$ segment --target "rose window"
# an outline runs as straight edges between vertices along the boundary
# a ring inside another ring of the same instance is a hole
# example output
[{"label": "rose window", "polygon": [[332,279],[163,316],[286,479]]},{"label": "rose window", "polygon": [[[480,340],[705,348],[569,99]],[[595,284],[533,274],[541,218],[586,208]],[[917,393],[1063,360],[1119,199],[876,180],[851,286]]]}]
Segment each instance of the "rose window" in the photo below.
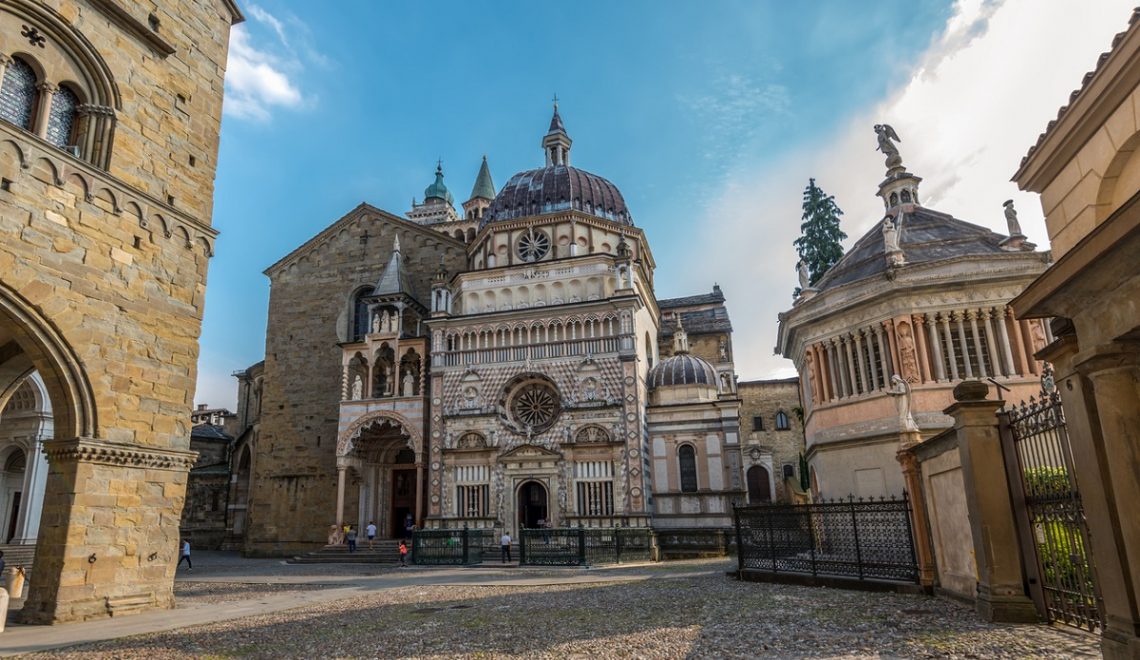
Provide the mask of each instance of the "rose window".
[{"label": "rose window", "polygon": [[524,261],[529,262],[537,261],[546,256],[550,248],[550,239],[545,233],[531,229],[519,239],[517,248],[519,257]]},{"label": "rose window", "polygon": [[549,384],[541,382],[531,382],[520,387],[511,397],[509,409],[514,422],[522,429],[528,429],[532,432],[542,432],[551,426],[560,412],[560,402],[556,391]]}]

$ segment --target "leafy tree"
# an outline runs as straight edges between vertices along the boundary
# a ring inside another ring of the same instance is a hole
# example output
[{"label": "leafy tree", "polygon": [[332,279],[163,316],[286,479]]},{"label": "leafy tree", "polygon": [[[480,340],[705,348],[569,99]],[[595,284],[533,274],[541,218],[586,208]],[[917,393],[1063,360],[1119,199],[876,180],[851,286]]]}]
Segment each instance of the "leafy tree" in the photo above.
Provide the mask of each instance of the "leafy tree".
[{"label": "leafy tree", "polygon": [[839,227],[839,217],[844,213],[837,205],[833,196],[827,194],[817,186],[812,177],[803,194],[803,211],[801,227],[802,235],[793,242],[802,261],[808,268],[810,285],[814,286],[829,268],[839,261],[844,252],[840,242],[848,237]]}]

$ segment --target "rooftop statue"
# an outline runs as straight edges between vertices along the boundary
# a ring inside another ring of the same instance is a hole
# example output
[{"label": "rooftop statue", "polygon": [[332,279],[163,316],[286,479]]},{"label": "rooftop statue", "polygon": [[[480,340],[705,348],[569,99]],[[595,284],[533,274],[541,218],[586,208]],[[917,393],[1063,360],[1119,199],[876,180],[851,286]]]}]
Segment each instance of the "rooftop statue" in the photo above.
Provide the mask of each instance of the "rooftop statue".
[{"label": "rooftop statue", "polygon": [[801,260],[797,265],[799,284],[801,289],[805,289],[810,288],[810,276],[806,264]]},{"label": "rooftop statue", "polygon": [[1017,217],[1017,212],[1014,206],[1013,199],[1004,202],[1003,205],[1005,209],[1004,213],[1008,228],[1009,236],[1024,236]]},{"label": "rooftop statue", "polygon": [[876,124],[874,127],[877,137],[878,145],[877,150],[881,151],[886,157],[885,163],[888,170],[902,167],[902,160],[897,147],[893,142],[901,142],[901,139],[890,125],[884,124]]}]

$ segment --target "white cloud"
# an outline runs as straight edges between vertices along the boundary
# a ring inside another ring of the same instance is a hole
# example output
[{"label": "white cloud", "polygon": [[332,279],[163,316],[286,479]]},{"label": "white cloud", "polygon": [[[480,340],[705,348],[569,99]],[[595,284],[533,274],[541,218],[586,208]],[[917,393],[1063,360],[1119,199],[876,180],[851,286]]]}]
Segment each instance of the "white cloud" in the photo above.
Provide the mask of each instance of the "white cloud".
[{"label": "white cloud", "polygon": [[761,117],[771,118],[788,112],[791,103],[787,87],[773,83],[761,83],[752,78],[737,74],[719,76],[710,82],[711,89],[704,93],[678,95],[677,100],[691,111],[704,139],[704,158],[728,166],[758,132],[762,125],[757,119]]},{"label": "white cloud", "polygon": [[298,80],[305,67],[292,51],[284,23],[256,5],[250,5],[249,12],[256,21],[272,30],[285,54],[275,53],[270,45],[258,41],[244,24],[235,26],[231,33],[226,79],[225,113],[240,118],[265,121],[270,119],[272,110],[279,108],[298,109],[308,101],[300,89]]},{"label": "white cloud", "polygon": [[809,177],[838,199],[849,246],[882,216],[882,203],[874,194],[884,173],[883,156],[875,151],[874,123],[891,123],[901,137],[900,152],[909,170],[924,178],[921,188],[924,204],[1005,233],[1001,202],[1014,198],[1024,231],[1043,248],[1048,242],[1037,195],[1019,192],[1010,179],[1024,154],[1110,43],[1114,34],[1126,28],[1132,5],[1128,0],[1109,0],[1092,4],[1012,0],[999,3],[961,0],[941,33],[898,89],[874,107],[858,113],[827,142],[794,152],[768,167],[732,172],[718,195],[703,209],[700,253],[716,256],[707,265],[707,276],[719,281],[727,294],[734,323],[737,366],[744,378],[792,374],[790,362],[772,355],[778,313],[790,307],[795,280],[793,240],[799,235],[801,193]]}]

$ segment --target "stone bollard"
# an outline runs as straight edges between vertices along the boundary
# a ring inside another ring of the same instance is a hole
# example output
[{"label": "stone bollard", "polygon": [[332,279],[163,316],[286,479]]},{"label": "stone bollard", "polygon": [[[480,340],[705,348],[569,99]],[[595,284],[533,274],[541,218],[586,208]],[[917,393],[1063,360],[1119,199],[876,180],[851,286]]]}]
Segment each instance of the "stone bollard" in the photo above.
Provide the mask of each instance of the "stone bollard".
[{"label": "stone bollard", "polygon": [[5,586],[11,598],[19,599],[22,595],[25,579],[25,570],[21,567],[10,567],[5,572]]},{"label": "stone bollard", "polygon": [[0,588],[0,632],[4,631],[8,613],[9,605],[9,595],[6,589]]}]

